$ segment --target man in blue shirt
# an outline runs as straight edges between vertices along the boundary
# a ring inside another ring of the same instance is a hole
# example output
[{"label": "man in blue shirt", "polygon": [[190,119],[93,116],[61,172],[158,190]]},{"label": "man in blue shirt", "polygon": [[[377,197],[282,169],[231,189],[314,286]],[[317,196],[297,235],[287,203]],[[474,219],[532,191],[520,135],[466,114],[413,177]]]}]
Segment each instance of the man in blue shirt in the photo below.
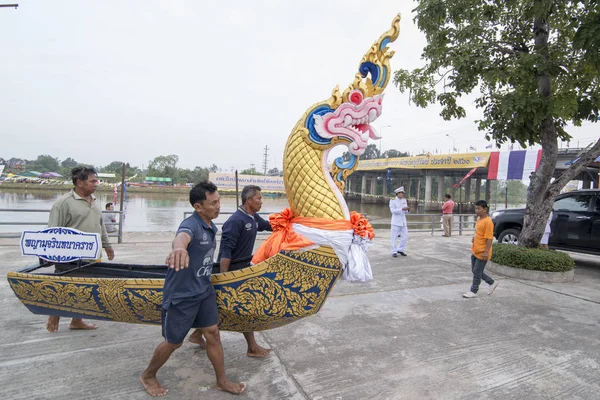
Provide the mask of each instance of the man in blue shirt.
[{"label": "man in blue shirt", "polygon": [[220,210],[220,198],[215,185],[205,181],[194,186],[190,192],[190,202],[196,212],[182,222],[172,244],[172,250],[165,262],[169,266],[166,276],[163,290],[162,317],[162,331],[165,339],[156,349],[150,363],[141,376],[141,380],[147,392],[152,396],[163,396],[169,391],[158,382],[156,376],[157,372],[166,362],[174,351],[181,346],[189,330],[194,326],[198,327],[206,339],[207,354],[215,370],[217,381],[217,389],[237,394],[244,391],[246,384],[230,382],[226,377],[224,370],[224,358],[218,326],[218,314],[215,291],[210,280],[215,249],[217,229],[212,220],[218,217]]},{"label": "man in blue shirt", "polygon": [[[220,265],[220,272],[234,271],[248,266],[252,255],[255,241],[258,231],[272,231],[271,225],[258,214],[262,206],[262,196],[260,187],[253,185],[244,186],[241,194],[242,204],[238,209],[224,224],[222,230],[222,238],[218,258]],[[253,332],[243,332],[248,346],[247,355],[251,357],[265,357],[271,350],[258,345]],[[190,341],[203,347],[205,343],[200,330],[196,330],[190,337]]]}]

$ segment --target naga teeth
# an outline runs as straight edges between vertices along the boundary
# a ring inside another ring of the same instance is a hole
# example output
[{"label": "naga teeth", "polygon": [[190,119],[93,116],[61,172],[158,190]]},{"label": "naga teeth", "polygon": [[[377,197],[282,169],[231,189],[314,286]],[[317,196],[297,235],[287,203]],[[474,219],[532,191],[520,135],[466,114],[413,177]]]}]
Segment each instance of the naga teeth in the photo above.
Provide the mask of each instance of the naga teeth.
[{"label": "naga teeth", "polygon": [[344,119],[344,126],[347,127],[351,125],[352,125],[353,121],[352,117],[350,115],[346,115]]},{"label": "naga teeth", "polygon": [[371,109],[369,112],[369,122],[372,122],[377,119],[377,111],[375,109]]}]

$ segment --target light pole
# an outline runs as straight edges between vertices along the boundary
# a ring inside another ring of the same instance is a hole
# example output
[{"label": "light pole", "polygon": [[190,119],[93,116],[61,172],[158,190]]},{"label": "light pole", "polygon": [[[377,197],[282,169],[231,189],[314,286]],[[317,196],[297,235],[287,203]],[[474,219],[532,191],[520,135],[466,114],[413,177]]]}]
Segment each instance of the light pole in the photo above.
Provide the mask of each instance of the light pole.
[{"label": "light pole", "polygon": [[453,142],[452,154],[453,153],[456,151],[455,142],[455,137],[449,134],[446,134],[446,136],[452,138]]},{"label": "light pole", "polygon": [[387,128],[391,127],[391,125],[385,125],[380,128],[380,132],[379,147],[380,157],[382,153],[381,152],[382,148],[381,143],[383,135],[383,131],[386,127]]}]

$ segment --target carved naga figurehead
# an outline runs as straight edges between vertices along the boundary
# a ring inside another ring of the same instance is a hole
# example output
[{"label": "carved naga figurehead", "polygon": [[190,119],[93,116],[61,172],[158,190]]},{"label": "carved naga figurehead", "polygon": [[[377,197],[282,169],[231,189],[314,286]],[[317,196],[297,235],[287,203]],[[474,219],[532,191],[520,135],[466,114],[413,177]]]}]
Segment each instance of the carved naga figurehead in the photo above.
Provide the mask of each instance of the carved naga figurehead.
[{"label": "carved naga figurehead", "polygon": [[[371,125],[382,113],[383,93],[391,77],[390,60],[394,53],[387,45],[396,40],[399,34],[400,14],[393,19],[392,28],[380,36],[363,57],[352,84],[341,93],[338,86],[334,89],[330,98],[309,108],[297,124],[289,137],[284,156],[284,178],[288,199],[296,215],[326,217],[337,219],[348,218],[349,212],[340,192],[344,187],[344,180],[358,167],[358,157],[364,153],[370,139],[379,139],[377,132]],[[333,165],[333,181],[327,163],[327,157],[330,149],[341,144],[347,146],[351,155],[349,160],[337,159]],[[309,199],[311,193],[323,197],[323,201],[316,199]],[[305,176],[318,173],[322,175],[308,180]],[[325,193],[328,189],[332,196]],[[318,164],[318,170],[314,164]]]},{"label": "carved naga figurehead", "polygon": [[400,16],[398,15],[392,23],[392,28],[381,36],[364,56],[361,61],[353,83],[340,95],[339,88],[335,88],[330,100],[331,104],[329,109],[325,106],[317,112],[313,112],[314,128],[312,135],[316,134],[322,140],[347,144],[350,153],[357,156],[362,155],[367,146],[369,139],[380,139],[376,131],[370,124],[382,114],[383,92],[387,85],[391,76],[390,65],[390,59],[395,53],[386,46],[398,37]]}]

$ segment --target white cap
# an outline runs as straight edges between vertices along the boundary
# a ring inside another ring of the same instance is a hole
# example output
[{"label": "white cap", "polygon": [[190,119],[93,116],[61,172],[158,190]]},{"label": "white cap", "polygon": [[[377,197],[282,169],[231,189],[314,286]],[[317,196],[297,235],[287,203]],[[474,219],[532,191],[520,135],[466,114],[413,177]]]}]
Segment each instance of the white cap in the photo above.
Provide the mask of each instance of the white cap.
[{"label": "white cap", "polygon": [[399,193],[400,192],[405,193],[404,187],[402,186],[394,190],[395,193]]}]

